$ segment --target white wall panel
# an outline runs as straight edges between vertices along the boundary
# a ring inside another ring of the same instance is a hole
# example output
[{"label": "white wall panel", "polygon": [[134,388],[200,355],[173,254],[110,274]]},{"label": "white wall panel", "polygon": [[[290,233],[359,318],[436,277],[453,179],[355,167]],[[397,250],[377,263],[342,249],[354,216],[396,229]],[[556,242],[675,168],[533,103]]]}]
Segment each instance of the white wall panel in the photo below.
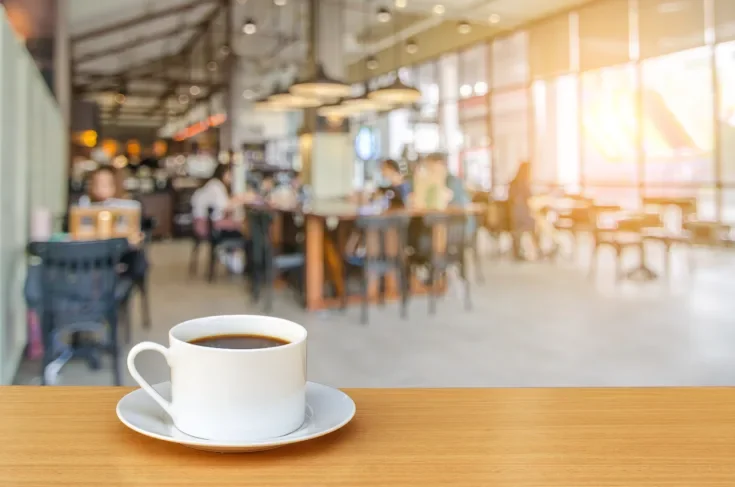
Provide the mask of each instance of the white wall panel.
[{"label": "white wall panel", "polygon": [[30,215],[34,208],[46,208],[56,216],[64,212],[68,145],[68,131],[58,106],[24,46],[18,42],[6,18],[4,9],[0,7],[0,131],[0,244],[0,385],[12,382],[23,352],[27,338],[25,301],[22,293],[26,270],[25,248],[28,240]]}]

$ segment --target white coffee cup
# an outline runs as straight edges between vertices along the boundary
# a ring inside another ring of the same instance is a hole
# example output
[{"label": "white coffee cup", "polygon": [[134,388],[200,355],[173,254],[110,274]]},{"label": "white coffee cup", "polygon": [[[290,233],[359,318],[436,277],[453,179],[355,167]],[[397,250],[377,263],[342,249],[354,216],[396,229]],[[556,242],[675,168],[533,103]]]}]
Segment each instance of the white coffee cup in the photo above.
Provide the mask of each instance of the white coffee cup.
[{"label": "white coffee cup", "polygon": [[[171,417],[175,426],[184,433],[199,438],[218,441],[256,441],[285,435],[298,429],[305,420],[306,360],[306,330],[298,324],[278,318],[252,315],[206,317],[187,321],[173,327],[169,333],[169,348],[153,342],[143,342],[131,348],[127,362],[131,375],[140,385]],[[139,352],[153,350],[164,355],[171,369],[171,402],[167,401],[146,382],[135,367],[134,361]],[[275,347],[254,349],[229,349],[208,347],[190,343],[198,339],[219,335],[251,335],[272,337],[289,343]]]}]

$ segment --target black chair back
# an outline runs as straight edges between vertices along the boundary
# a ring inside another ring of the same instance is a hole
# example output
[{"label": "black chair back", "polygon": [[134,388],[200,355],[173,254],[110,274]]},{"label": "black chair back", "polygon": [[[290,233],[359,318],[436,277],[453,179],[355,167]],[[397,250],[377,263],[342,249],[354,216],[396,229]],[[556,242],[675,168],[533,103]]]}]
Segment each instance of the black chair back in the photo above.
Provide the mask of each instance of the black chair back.
[{"label": "black chair back", "polygon": [[[434,214],[425,216],[423,220],[425,227],[432,229],[432,255],[434,258],[441,256],[452,262],[457,262],[462,258],[467,247],[466,229],[467,227],[467,215],[461,214]],[[436,239],[439,235],[441,240],[437,242]]]},{"label": "black chair back", "polygon": [[87,322],[101,323],[107,321],[111,313],[115,312],[117,306],[115,295],[118,278],[117,267],[123,254],[128,247],[127,239],[112,239],[99,241],[79,242],[35,242],[30,244],[29,249],[30,253],[41,258],[41,266],[40,293],[43,313],[52,320],[54,327]]},{"label": "black chair back", "polygon": [[363,241],[365,245],[365,264],[368,269],[379,263],[383,264],[387,263],[397,267],[402,264],[407,239],[410,217],[402,215],[376,215],[374,216],[362,216],[357,219],[356,226],[361,231]]}]

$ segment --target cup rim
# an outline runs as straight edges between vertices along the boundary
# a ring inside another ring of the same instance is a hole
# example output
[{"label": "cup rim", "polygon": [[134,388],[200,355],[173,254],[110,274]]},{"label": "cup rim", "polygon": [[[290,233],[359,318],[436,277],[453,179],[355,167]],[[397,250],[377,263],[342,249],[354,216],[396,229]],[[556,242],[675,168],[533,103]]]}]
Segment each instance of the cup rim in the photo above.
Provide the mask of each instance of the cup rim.
[{"label": "cup rim", "polygon": [[[177,324],[170,329],[168,333],[170,342],[176,342],[186,347],[191,347],[200,350],[207,350],[216,353],[242,353],[246,354],[259,353],[265,353],[297,347],[307,340],[308,332],[305,327],[295,322],[281,318],[271,316],[259,315],[215,315],[190,319]],[[244,319],[256,319],[280,322],[297,327],[303,331],[303,336],[299,339],[286,344],[267,348],[237,349],[219,348],[203,347],[186,341],[174,336],[175,330],[184,325],[197,321],[212,319],[216,318],[225,319],[229,318]]]}]

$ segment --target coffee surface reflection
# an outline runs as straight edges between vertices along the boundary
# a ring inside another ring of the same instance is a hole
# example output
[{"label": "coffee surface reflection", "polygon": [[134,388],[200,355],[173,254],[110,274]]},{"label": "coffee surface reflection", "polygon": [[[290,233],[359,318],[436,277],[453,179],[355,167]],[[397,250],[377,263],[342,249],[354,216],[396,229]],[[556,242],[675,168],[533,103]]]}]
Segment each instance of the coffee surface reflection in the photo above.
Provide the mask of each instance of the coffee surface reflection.
[{"label": "coffee surface reflection", "polygon": [[289,344],[289,342],[280,338],[268,336],[245,334],[233,334],[231,335],[216,335],[201,337],[188,342],[192,344],[211,348],[240,350],[247,349],[260,349],[277,347]]}]

